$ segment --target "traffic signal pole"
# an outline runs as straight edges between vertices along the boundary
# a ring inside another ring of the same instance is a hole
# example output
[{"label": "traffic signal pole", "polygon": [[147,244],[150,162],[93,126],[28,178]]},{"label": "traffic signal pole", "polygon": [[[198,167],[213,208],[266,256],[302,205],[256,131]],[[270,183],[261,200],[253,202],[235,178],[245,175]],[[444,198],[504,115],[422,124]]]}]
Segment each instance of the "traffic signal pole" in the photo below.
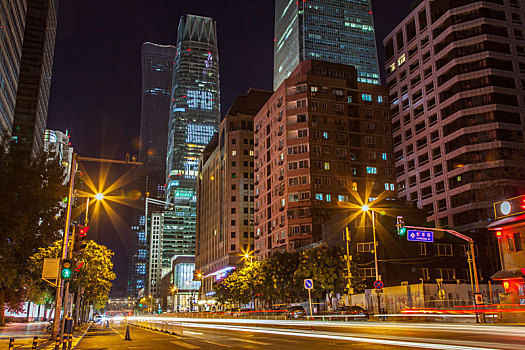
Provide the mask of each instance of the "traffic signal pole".
[{"label": "traffic signal pole", "polygon": [[[472,269],[472,275],[474,282],[475,290],[476,294],[480,292],[475,253],[474,246],[474,240],[470,237],[460,233],[454,230],[446,229],[437,229],[425,227],[409,226],[402,226],[408,229],[422,230],[433,231],[443,231],[448,233],[467,242],[469,247],[470,256],[468,260],[471,260],[472,264],[473,265],[468,267]],[[476,318],[479,323],[479,318],[476,312]],[[403,217],[397,217],[402,218]]]},{"label": "traffic signal pole", "polygon": [[[72,201],[74,193],[74,184],[75,174],[77,162],[77,154],[73,153],[70,171],[70,181],[69,186],[68,199],[66,211],[66,220],[63,238],[62,247],[62,254],[61,259],[66,259],[68,254],[68,245],[70,233],[71,212],[72,206]],[[55,299],[55,309],[54,320],[50,339],[53,340],[56,338],[58,331],[58,327],[60,320],[61,309],[62,303],[62,298],[61,293],[64,286],[64,282],[59,274],[57,281],[57,287]],[[69,284],[67,282],[66,288],[68,291]]]}]

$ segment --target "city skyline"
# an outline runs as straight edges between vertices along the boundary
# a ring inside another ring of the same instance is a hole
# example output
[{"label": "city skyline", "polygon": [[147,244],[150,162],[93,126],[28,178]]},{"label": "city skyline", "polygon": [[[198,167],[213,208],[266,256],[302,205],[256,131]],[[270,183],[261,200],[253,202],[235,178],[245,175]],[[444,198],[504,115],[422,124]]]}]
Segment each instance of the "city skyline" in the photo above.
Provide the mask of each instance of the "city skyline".
[{"label": "city skyline", "polygon": [[[71,141],[81,155],[124,158],[125,153],[138,154],[141,94],[140,54],[143,43],[148,41],[165,45],[176,44],[176,24],[183,13],[208,14],[214,16],[221,28],[218,38],[221,60],[221,107],[223,115],[238,93],[247,91],[249,87],[270,89],[272,85],[274,8],[273,2],[267,4],[238,1],[231,2],[231,8],[203,1],[194,1],[191,6],[175,3],[166,4],[166,9],[160,18],[158,8],[138,5],[122,7],[115,3],[93,1],[74,5],[68,2],[62,2],[59,12],[56,53],[48,124],[48,128],[70,131]],[[124,286],[127,282],[128,247],[122,247],[123,240],[117,235],[94,234],[116,252],[118,277],[117,284]],[[377,31],[378,43],[395,22],[391,10],[385,10],[383,0],[374,1]],[[238,22],[230,21],[232,7],[241,17],[249,19],[250,26],[245,26],[245,20]],[[111,231],[115,229],[107,217],[101,217],[101,230]],[[237,45],[239,41],[249,42],[262,50],[247,50]],[[100,7],[107,13],[97,23],[86,19],[97,15]],[[406,0],[405,5],[396,9],[399,19],[406,14],[410,1]],[[120,214],[126,221],[131,215],[123,207]],[[123,27],[115,26],[114,19],[118,12]],[[94,69],[100,71],[101,75],[84,74]],[[128,227],[117,228],[123,236]],[[83,82],[73,88],[75,81]],[[127,101],[116,105],[114,101]],[[83,64],[81,71],[75,68]]]}]

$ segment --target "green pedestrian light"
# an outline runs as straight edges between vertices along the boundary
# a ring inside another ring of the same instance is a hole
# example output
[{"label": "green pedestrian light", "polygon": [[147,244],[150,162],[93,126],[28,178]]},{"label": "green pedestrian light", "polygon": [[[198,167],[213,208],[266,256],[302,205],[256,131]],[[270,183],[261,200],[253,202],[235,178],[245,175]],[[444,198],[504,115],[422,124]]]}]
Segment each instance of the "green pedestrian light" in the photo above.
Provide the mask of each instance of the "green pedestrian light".
[{"label": "green pedestrian light", "polygon": [[61,268],[60,273],[61,279],[65,281],[69,281],[73,276],[73,264],[71,260],[69,259],[63,259],[60,264]]}]

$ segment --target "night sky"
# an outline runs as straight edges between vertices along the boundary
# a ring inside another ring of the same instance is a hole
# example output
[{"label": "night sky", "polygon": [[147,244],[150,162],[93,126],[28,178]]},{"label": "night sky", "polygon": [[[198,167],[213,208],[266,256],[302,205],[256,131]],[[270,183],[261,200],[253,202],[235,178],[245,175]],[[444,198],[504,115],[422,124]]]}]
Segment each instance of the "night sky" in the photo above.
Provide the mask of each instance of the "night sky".
[{"label": "night sky", "polygon": [[[216,20],[218,33],[221,94],[221,111],[225,113],[238,93],[244,93],[251,87],[272,90],[274,0],[190,0],[92,0],[86,1],[70,0],[60,2],[52,83],[47,128],[59,130],[69,130],[73,147],[82,156],[103,157],[124,159],[125,153],[138,154],[137,146],[139,137],[141,106],[141,46],[145,41],[175,45],[176,35],[179,18],[188,13],[211,17]],[[121,220],[115,227],[104,214],[92,222],[91,237],[115,251],[115,270],[118,276],[116,285],[124,286],[127,280],[128,258],[129,210],[122,206],[113,206]],[[382,68],[384,60],[382,41],[385,35],[408,14],[411,0],[372,0],[380,64]],[[125,167],[114,166],[109,172],[114,178],[126,171]],[[99,177],[93,167],[87,170],[94,177]]]}]

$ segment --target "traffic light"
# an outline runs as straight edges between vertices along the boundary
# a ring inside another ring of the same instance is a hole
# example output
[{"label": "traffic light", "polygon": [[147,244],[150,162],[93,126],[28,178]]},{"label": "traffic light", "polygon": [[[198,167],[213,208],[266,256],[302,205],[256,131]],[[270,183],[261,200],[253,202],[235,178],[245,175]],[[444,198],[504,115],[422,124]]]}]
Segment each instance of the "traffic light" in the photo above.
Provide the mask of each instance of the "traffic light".
[{"label": "traffic light", "polygon": [[404,218],[401,216],[397,216],[397,222],[396,226],[398,235],[402,236],[406,234],[407,228],[406,230],[405,225]]},{"label": "traffic light", "polygon": [[60,278],[65,281],[68,281],[73,278],[74,270],[74,265],[73,260],[69,259],[62,259],[60,265]]},{"label": "traffic light", "polygon": [[79,254],[84,250],[87,245],[87,231],[89,230],[89,226],[85,226],[79,225],[75,227],[75,237],[74,242],[73,253]]}]

